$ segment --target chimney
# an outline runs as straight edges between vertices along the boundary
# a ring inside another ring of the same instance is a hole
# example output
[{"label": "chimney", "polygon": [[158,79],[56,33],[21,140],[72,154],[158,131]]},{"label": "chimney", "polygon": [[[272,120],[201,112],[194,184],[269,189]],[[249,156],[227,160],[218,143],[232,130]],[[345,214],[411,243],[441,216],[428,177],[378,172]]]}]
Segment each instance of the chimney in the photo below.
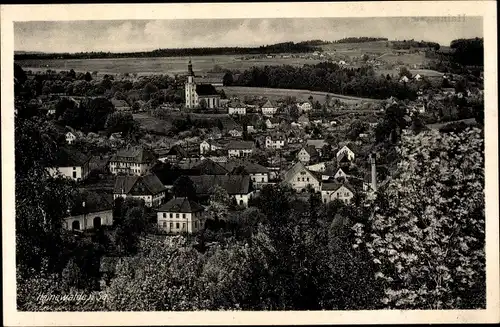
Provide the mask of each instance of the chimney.
[{"label": "chimney", "polygon": [[371,185],[374,192],[378,191],[377,190],[376,173],[376,155],[375,153],[371,153],[370,155],[371,171]]}]

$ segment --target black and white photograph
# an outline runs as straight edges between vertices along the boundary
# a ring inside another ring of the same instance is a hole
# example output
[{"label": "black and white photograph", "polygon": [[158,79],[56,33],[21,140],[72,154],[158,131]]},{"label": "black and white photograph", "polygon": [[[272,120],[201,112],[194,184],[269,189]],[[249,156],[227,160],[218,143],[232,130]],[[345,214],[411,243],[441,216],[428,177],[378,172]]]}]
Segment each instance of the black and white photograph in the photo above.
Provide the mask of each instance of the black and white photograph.
[{"label": "black and white photograph", "polygon": [[[498,118],[496,48],[496,3],[487,1],[441,4],[442,12],[425,9],[439,6],[438,2],[395,3],[148,4],[134,15],[134,5],[53,5],[57,16],[41,6],[2,6],[2,168],[4,273],[9,268],[10,296],[2,302],[17,314],[80,313],[72,320],[26,318],[22,325],[86,324],[85,311],[121,314],[127,312],[228,314],[220,323],[245,313],[278,315],[266,323],[299,317],[305,312],[323,312],[335,317],[336,312],[379,314],[413,311],[415,319],[432,319],[416,311],[456,313],[468,309],[466,321],[499,322],[498,280]],[[147,323],[136,316],[119,324]],[[94,316],[94,324],[112,324],[111,315],[102,321]]]}]

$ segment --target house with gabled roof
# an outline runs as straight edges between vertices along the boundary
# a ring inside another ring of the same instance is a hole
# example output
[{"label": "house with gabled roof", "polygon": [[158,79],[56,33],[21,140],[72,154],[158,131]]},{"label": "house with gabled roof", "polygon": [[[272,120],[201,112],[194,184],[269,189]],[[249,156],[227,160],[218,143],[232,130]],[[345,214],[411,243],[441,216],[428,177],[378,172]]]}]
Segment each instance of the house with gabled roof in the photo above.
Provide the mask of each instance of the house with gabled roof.
[{"label": "house with gabled roof", "polygon": [[343,147],[338,150],[336,154],[337,162],[345,161],[346,160],[350,162],[352,162],[355,158],[356,154],[354,153],[358,151],[358,147],[352,143],[350,143],[343,146]]},{"label": "house with gabled roof", "polygon": [[86,179],[86,178],[90,172],[90,167],[89,165],[91,157],[84,154],[76,149],[72,148],[60,147],[56,154],[55,162],[53,163],[53,167],[47,169],[51,176],[55,176],[59,174],[65,177],[78,181]]},{"label": "house with gabled roof", "polygon": [[277,149],[281,149],[287,146],[287,138],[285,134],[286,133],[279,132],[273,133],[275,132],[271,132],[270,134],[266,136],[265,141],[265,146],[266,148]]},{"label": "house with gabled roof", "polygon": [[296,105],[298,109],[301,114],[307,113],[312,110],[312,106],[310,102],[301,102],[303,103],[297,102]]},{"label": "house with gabled roof", "polygon": [[172,146],[165,156],[166,160],[170,162],[177,162],[185,158],[189,157],[188,151],[185,148],[178,144],[174,144],[176,145]]},{"label": "house with gabled roof", "polygon": [[249,175],[203,175],[201,176],[189,176],[195,186],[197,198],[208,200],[215,190],[215,186],[220,186],[227,192],[229,196],[235,200],[238,205],[248,207],[248,201],[252,196],[254,189]]},{"label": "house with gabled roof", "polygon": [[209,139],[210,140],[205,140],[200,143],[200,155],[203,155],[208,153],[218,151],[216,150],[221,150],[224,148],[223,145],[219,143]]},{"label": "house with gabled roof", "polygon": [[271,117],[276,114],[278,107],[278,106],[275,101],[269,100],[267,100],[265,104],[261,107],[262,114],[265,116],[267,116]]},{"label": "house with gabled roof", "polygon": [[151,207],[157,207],[164,202],[166,189],[163,183],[159,180],[157,176],[153,174],[142,176],[117,176],[114,187],[113,194],[113,198],[115,199],[119,197],[139,199],[140,200],[144,200],[146,206]]},{"label": "house with gabled roof", "polygon": [[247,160],[241,160],[233,158],[222,164],[229,173],[233,175],[238,173],[239,167],[242,167],[244,172],[249,175],[253,184],[257,189],[269,182],[269,170],[268,168],[251,161]]},{"label": "house with gabled roof", "polygon": [[302,147],[302,148],[297,154],[297,159],[301,162],[305,164],[309,164],[315,162],[319,159],[319,154],[315,147],[310,145],[306,145]]},{"label": "house with gabled roof", "polygon": [[120,99],[113,98],[110,100],[113,105],[117,111],[127,111],[131,110],[131,108],[129,104],[124,100]]},{"label": "house with gabled roof", "polygon": [[111,194],[95,194],[92,196],[86,194],[72,207],[69,213],[70,215],[64,219],[64,227],[68,230],[72,230],[77,231],[100,228],[102,226],[109,226],[113,225],[113,205],[111,197]]},{"label": "house with gabled roof", "polygon": [[323,203],[328,203],[337,199],[346,203],[349,203],[354,196],[355,192],[354,188],[349,183],[327,182],[322,184],[321,192],[321,196]]},{"label": "house with gabled roof", "polygon": [[250,156],[253,152],[255,148],[255,146],[254,142],[250,141],[231,141],[228,145],[227,143],[228,156],[229,158],[234,157],[246,157]]},{"label": "house with gabled roof", "polygon": [[228,105],[228,114],[231,115],[235,114],[242,115],[246,115],[247,112],[246,107],[241,101],[237,100],[232,100]]},{"label": "house with gabled roof", "polygon": [[148,149],[138,146],[140,147],[130,147],[119,150],[116,153],[110,160],[109,164],[110,172],[115,175],[122,173],[130,175],[134,175],[139,176],[147,174],[156,161],[156,156],[154,152]]},{"label": "house with gabled roof", "polygon": [[265,123],[267,128],[269,129],[273,129],[278,127],[280,123],[280,120],[278,118],[272,117],[267,119],[266,119]]},{"label": "house with gabled roof", "polygon": [[76,140],[76,135],[70,131],[66,132],[65,135],[66,143],[70,145]]},{"label": "house with gabled roof", "polygon": [[198,164],[192,167],[191,170],[195,172],[198,175],[225,175],[229,173],[229,172],[225,167],[225,165],[222,165],[213,161],[209,159],[205,159]]},{"label": "house with gabled roof", "polygon": [[178,234],[181,233],[195,233],[202,229],[203,229],[205,220],[203,216],[204,207],[192,200],[185,197],[180,197],[178,198],[174,198],[161,206],[157,212],[157,220],[158,228],[166,232]]},{"label": "house with gabled roof", "polygon": [[311,171],[307,169],[303,163],[299,161],[288,170],[284,175],[283,182],[289,185],[294,189],[299,192],[301,192],[309,187],[311,187],[314,191],[319,192],[321,188],[321,178],[318,178],[318,175]]}]

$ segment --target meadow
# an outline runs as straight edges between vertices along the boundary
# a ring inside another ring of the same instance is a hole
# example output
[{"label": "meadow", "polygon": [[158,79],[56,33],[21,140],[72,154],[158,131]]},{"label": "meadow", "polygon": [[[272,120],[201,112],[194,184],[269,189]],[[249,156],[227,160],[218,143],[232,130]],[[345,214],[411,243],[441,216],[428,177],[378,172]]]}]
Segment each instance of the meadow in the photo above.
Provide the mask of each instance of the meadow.
[{"label": "meadow", "polygon": [[235,69],[244,70],[254,66],[277,65],[288,65],[301,66],[305,64],[314,64],[320,62],[320,59],[291,58],[270,58],[250,59],[246,60],[241,56],[223,55],[219,56],[170,57],[140,58],[73,59],[28,60],[19,60],[15,62],[25,69],[34,71],[51,69],[56,71],[61,70],[68,70],[72,69],[78,72],[92,72],[96,71],[100,73],[112,74],[137,73],[138,75],[165,74],[173,75],[178,74],[184,74],[187,70],[187,63],[191,59],[195,73],[202,73],[213,69],[216,64],[226,69]]},{"label": "meadow", "polygon": [[315,91],[290,89],[268,88],[251,87],[230,86],[218,87],[218,89],[223,89],[227,97],[236,96],[240,97],[249,96],[260,96],[268,98],[268,99],[277,100],[284,97],[289,96],[295,97],[298,101],[308,101],[309,96],[312,96],[314,101],[324,102],[327,94],[333,99],[338,99],[346,103],[350,103],[354,104],[366,102],[380,102],[381,100],[348,96],[331,93]]}]

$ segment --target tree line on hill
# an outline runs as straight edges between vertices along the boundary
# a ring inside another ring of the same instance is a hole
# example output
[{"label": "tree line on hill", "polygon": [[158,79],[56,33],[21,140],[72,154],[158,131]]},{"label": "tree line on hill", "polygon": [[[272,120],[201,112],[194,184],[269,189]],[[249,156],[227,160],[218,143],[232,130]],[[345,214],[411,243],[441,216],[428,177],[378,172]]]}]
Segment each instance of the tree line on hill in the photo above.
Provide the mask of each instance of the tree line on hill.
[{"label": "tree line on hill", "polygon": [[288,65],[275,66],[253,67],[244,71],[235,78],[231,72],[226,73],[224,79],[225,85],[294,89],[304,89],[314,91],[330,92],[344,95],[384,99],[394,96],[400,99],[416,99],[416,90],[409,87],[398,80],[376,75],[372,67],[366,66],[359,68],[345,68],[335,63],[327,62],[322,62],[314,65],[305,65],[301,67],[296,67]]},{"label": "tree line on hill", "polygon": [[472,74],[479,77],[481,71],[483,71],[484,61],[484,42],[483,38],[472,38],[470,39],[457,39],[450,42],[450,51],[446,51],[442,50],[438,51],[425,51],[426,58],[431,59],[427,68],[436,70],[442,72],[460,74]]},{"label": "tree line on hill", "polygon": [[280,53],[304,53],[317,51],[321,51],[321,48],[317,47],[318,42],[313,40],[296,43],[292,42],[284,42],[275,44],[256,47],[215,47],[197,48],[159,49],[151,51],[132,52],[126,53],[98,52],[62,53],[19,53],[14,55],[14,60],[43,59],[86,59],[109,58],[137,58],[160,57],[198,56],[229,55],[257,54]]},{"label": "tree line on hill", "polygon": [[440,49],[440,44],[435,42],[420,41],[416,41],[412,39],[411,40],[393,41],[391,41],[391,45],[393,49],[400,50],[405,50],[413,48],[425,48],[432,49],[436,50],[436,51]]},{"label": "tree line on hill", "polygon": [[380,37],[347,37],[337,40],[333,41],[333,43],[362,43],[366,42],[383,41],[388,41],[388,38]]}]

